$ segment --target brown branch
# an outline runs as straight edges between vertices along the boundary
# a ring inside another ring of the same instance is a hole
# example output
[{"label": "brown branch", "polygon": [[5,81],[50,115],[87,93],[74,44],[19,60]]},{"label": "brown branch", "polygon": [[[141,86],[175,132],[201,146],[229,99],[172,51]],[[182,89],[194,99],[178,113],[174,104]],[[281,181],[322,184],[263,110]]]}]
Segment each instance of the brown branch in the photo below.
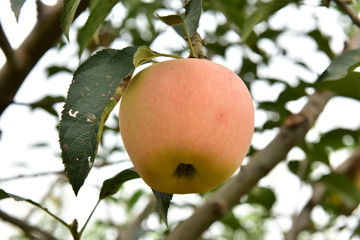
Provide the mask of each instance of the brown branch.
[{"label": "brown branch", "polygon": [[10,63],[16,63],[15,58],[14,50],[12,48],[10,43],[9,42],[3,29],[1,23],[0,24],[0,47],[4,53],[4,54],[9,62]]},{"label": "brown branch", "polygon": [[139,239],[139,238],[143,232],[144,231],[141,226],[142,222],[153,212],[156,206],[156,199],[152,196],[150,200],[143,210],[137,217],[124,231],[120,232],[119,237],[118,235],[118,240],[124,240]]},{"label": "brown branch", "polygon": [[45,231],[35,226],[33,226],[28,223],[27,222],[12,216],[8,214],[1,210],[0,211],[0,218],[7,222],[8,222],[16,226],[22,230],[27,236],[31,237],[31,239],[48,240],[58,240],[58,239],[48,232]]},{"label": "brown branch", "polygon": [[[13,101],[15,95],[29,73],[46,51],[53,47],[60,38],[62,31],[60,27],[60,18],[62,10],[62,1],[58,1],[57,5],[43,7],[42,15],[31,32],[20,46],[12,54],[16,60],[17,64],[15,65],[9,60],[4,64],[0,70],[0,116],[4,111]],[[77,16],[88,6],[88,1],[81,1],[76,16]]]},{"label": "brown branch", "polygon": [[360,19],[357,13],[355,12],[349,7],[347,2],[343,0],[334,0],[339,7],[350,17],[353,23],[360,27]]}]

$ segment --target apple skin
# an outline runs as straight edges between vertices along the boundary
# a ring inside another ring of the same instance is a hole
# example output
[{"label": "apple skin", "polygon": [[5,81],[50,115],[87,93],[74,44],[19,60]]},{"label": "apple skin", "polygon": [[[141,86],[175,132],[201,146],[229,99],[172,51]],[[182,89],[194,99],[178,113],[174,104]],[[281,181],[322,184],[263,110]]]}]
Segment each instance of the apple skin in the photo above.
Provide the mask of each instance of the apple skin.
[{"label": "apple skin", "polygon": [[239,168],[249,149],[254,129],[254,109],[252,99],[246,86],[236,74],[222,65],[203,59],[174,59],[154,64],[139,72],[130,82],[121,100],[119,116],[120,130],[125,147],[135,168],[146,183],[152,188],[160,192],[181,194],[188,193],[201,193],[206,192],[225,182]]}]

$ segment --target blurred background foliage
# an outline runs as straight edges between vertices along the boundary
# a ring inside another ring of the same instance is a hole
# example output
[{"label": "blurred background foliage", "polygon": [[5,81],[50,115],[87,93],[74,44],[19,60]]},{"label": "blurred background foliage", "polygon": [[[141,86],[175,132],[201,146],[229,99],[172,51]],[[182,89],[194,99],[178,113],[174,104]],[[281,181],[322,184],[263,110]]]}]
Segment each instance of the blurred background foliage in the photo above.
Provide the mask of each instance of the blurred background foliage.
[{"label": "blurred background foliage", "polygon": [[[347,41],[358,28],[334,1],[247,0],[204,0],[199,32],[206,43],[205,49],[209,59],[224,63],[241,76],[253,94],[256,111],[256,131],[249,155],[261,150],[272,138],[289,115],[296,112],[306,102],[306,98],[315,91],[313,84],[332,59],[343,51]],[[291,151],[281,167],[304,188],[305,195],[297,207],[286,214],[280,203],[284,193],[271,179],[262,181],[231,211],[220,221],[213,224],[201,239],[265,239],[297,239],[346,239],[360,239],[360,211],[359,207],[360,181],[360,159],[359,155],[360,119],[359,109],[348,109],[351,117],[357,119],[356,127],[336,126],[311,130],[303,143]],[[147,45],[157,51],[187,56],[186,42],[158,19],[155,14],[164,15],[181,11],[183,2],[178,0],[134,0],[119,2],[98,30],[82,56],[81,61],[100,49],[106,47],[119,48],[132,45]],[[95,218],[85,232],[84,239],[123,239],[162,239],[191,213],[210,193],[193,196],[174,201],[169,210],[169,229],[162,223],[154,210],[153,199],[148,191],[125,184],[117,194],[104,200],[108,210],[106,218]],[[118,136],[117,118],[115,114],[110,116],[96,161],[96,168],[102,168],[129,161],[126,157],[119,159],[125,148],[110,139]],[[58,189],[67,184],[60,171],[50,190],[42,202],[59,212],[66,208],[62,194]],[[64,100],[64,96],[47,96],[45,91],[44,97],[38,101],[27,105],[32,109],[41,108],[58,118],[58,105]],[[68,236],[58,223],[35,211],[31,211],[27,217],[40,226],[59,236]],[[54,49],[61,55],[69,46],[78,47],[75,36],[89,14],[85,11],[75,22],[71,28],[70,45],[64,37]],[[314,201],[306,229],[294,238],[290,234],[292,224],[296,224],[296,216],[310,204],[309,199]],[[70,62],[48,67],[47,72],[50,79],[60,73],[71,73],[78,67]],[[352,0],[346,5],[359,14],[360,1]],[[28,239],[25,233],[16,235],[11,239]],[[333,159],[336,152],[346,152],[340,159]],[[45,142],[33,147],[47,147]],[[78,59],[75,50],[71,58]],[[331,117],[322,122],[334,121]],[[345,168],[350,159],[351,167]],[[299,200],[293,195],[294,204]],[[121,215],[121,220],[115,219]]]}]

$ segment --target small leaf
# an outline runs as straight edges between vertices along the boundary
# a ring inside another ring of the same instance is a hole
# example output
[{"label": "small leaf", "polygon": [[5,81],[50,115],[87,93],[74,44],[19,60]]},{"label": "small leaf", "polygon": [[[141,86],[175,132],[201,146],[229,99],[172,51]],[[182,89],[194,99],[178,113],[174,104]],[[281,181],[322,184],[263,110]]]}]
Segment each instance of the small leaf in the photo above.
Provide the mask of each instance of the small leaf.
[{"label": "small leaf", "polygon": [[340,195],[346,203],[347,204],[351,206],[355,206],[359,204],[360,200],[360,191],[351,180],[344,175],[340,174],[332,173],[329,174],[324,176],[318,181],[325,184],[329,190]]},{"label": "small leaf", "polygon": [[250,35],[252,33],[255,26],[256,25],[261,22],[264,21],[274,14],[277,11],[286,6],[289,2],[288,0],[274,0],[276,1],[264,2],[259,2],[256,9],[246,20],[243,25],[241,35],[242,41],[245,42]]},{"label": "small leaf", "polygon": [[49,77],[58,73],[63,72],[72,73],[74,72],[70,69],[66,67],[62,66],[51,66],[46,69],[46,70],[48,77]]},{"label": "small leaf", "polygon": [[[186,10],[183,19],[184,19],[184,23],[186,27],[190,37],[191,36],[196,33],[199,26],[199,22],[202,11],[202,0],[191,0],[185,7]],[[185,38],[187,36],[184,30],[184,26],[176,25],[178,26],[173,26],[174,30],[181,36]]]},{"label": "small leaf", "polygon": [[107,49],[100,51],[86,61],[75,71],[72,83],[71,83],[62,113],[59,130],[60,144],[62,152],[62,157],[66,173],[76,195],[83,184],[93,164],[102,133],[105,122],[110,113],[121,97],[123,89],[122,85],[124,78],[130,78],[135,68],[132,62],[133,56],[138,47],[129,47],[121,50]]},{"label": "small leaf", "polygon": [[256,188],[252,189],[248,196],[248,198],[247,202],[250,203],[255,204],[259,204],[266,208],[264,209],[270,210],[275,202],[276,201],[276,197],[274,193],[271,189],[263,187],[254,187]]},{"label": "small leaf", "polygon": [[356,67],[360,65],[360,49],[355,49],[357,50],[348,51],[332,60],[332,61],[325,71],[320,75],[317,81],[323,81],[336,80],[344,78],[348,75],[348,73],[353,71]]},{"label": "small leaf", "polygon": [[0,189],[0,200],[8,198],[11,198],[11,196],[6,192],[2,189]]},{"label": "small leaf", "polygon": [[105,180],[101,188],[99,199],[103,199],[114,194],[120,189],[121,185],[127,181],[141,177],[139,175],[134,168],[130,168],[125,170],[124,170],[119,173],[113,177],[109,179]]},{"label": "small leaf", "polygon": [[195,33],[196,33],[199,25],[199,22],[202,11],[202,0],[191,0],[185,7],[186,11],[185,12],[185,22],[187,26],[189,33],[190,37],[191,36]]},{"label": "small leaf", "polygon": [[57,103],[64,102],[65,98],[61,96],[45,96],[44,98],[40,99],[40,100],[30,104],[30,106],[32,110],[38,108],[40,108],[55,116],[59,116],[58,115],[53,106],[53,105]]},{"label": "small leaf", "polygon": [[179,25],[184,23],[183,17],[179,15],[174,15],[160,16],[158,15],[156,16],[166,24],[170,26],[172,26]]},{"label": "small leaf", "polygon": [[14,13],[15,16],[17,21],[18,21],[20,13],[24,3],[25,3],[26,0],[11,0],[11,8]]},{"label": "small leaf", "polygon": [[157,201],[157,209],[161,218],[165,223],[167,226],[168,224],[167,219],[167,215],[171,200],[173,196],[173,194],[165,193],[160,192],[153,189],[152,190],[154,195]]},{"label": "small leaf", "polygon": [[348,74],[343,78],[335,80],[329,80],[329,78],[323,78],[330,81],[318,81],[314,83],[313,87],[319,90],[328,90],[334,92],[338,95],[355,99],[360,100],[360,72],[352,72]]},{"label": "small leaf", "polygon": [[91,41],[95,32],[96,32],[99,27],[104,21],[105,19],[112,9],[120,0],[109,0],[105,1],[98,1],[94,7],[91,10],[89,17],[86,22],[84,26],[79,30],[78,35],[78,40],[80,49],[79,50],[79,54],[81,54]]},{"label": "small leaf", "polygon": [[68,41],[69,39],[69,32],[70,26],[74,19],[75,14],[81,0],[64,0],[63,5],[63,13],[62,11],[60,26],[64,33],[64,34]]},{"label": "small leaf", "polygon": [[160,56],[160,54],[156,53],[146,46],[140,46],[137,50],[134,55],[133,61],[133,65],[136,67],[137,67],[147,62],[155,57]]},{"label": "small leaf", "polygon": [[313,40],[315,40],[318,46],[319,50],[323,51],[328,57],[333,58],[334,56],[334,54],[330,47],[329,42],[330,41],[329,37],[323,35],[323,34],[320,30],[316,29],[308,33],[309,36],[312,37]]}]

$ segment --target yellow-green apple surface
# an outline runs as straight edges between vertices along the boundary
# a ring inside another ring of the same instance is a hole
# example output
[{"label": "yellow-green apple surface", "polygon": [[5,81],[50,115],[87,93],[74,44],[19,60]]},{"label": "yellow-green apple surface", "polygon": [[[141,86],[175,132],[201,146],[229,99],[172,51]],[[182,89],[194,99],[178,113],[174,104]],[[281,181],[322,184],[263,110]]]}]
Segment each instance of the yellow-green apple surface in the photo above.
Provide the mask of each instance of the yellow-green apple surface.
[{"label": "yellow-green apple surface", "polygon": [[199,193],[206,192],[225,182],[239,168],[249,149],[254,129],[254,111],[252,99],[246,86],[236,74],[222,65],[203,59],[175,59],[157,63],[139,72],[130,82],[121,100],[119,119],[120,129],[124,145],[135,168],[146,183],[155,190],[166,193]]}]

